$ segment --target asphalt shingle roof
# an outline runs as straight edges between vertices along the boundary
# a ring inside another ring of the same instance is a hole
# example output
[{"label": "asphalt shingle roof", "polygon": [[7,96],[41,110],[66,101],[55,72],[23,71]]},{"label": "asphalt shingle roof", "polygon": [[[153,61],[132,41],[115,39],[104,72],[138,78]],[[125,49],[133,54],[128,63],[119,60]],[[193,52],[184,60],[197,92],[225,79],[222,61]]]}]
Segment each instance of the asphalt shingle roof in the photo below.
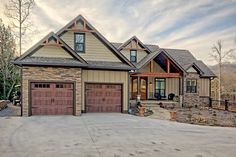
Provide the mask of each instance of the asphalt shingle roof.
[{"label": "asphalt shingle roof", "polygon": [[12,62],[19,65],[23,64],[24,65],[46,65],[61,66],[65,66],[80,67],[84,67],[87,65],[83,63],[82,63],[79,61],[75,59],[67,58],[58,58],[54,57],[56,58],[49,57],[51,58],[45,57],[27,57],[19,61],[14,61]]},{"label": "asphalt shingle roof", "polygon": [[121,62],[113,62],[97,61],[87,61],[88,65],[88,68],[98,68],[98,69],[100,68],[105,69],[103,68],[110,69],[125,70],[133,70],[134,68],[129,66],[129,65],[126,64]]},{"label": "asphalt shingle roof", "polygon": [[[216,75],[201,61],[196,59],[188,50],[178,49],[159,48],[159,46],[155,45],[150,45],[146,44],[145,46],[149,48],[152,52],[144,57],[139,63],[135,64],[135,66],[139,69],[153,58],[157,56],[161,51],[163,51],[175,61],[182,69],[186,71],[190,66],[194,64],[198,66],[203,73],[202,76],[205,77],[213,77]],[[118,48],[122,43],[112,43],[114,47]]]},{"label": "asphalt shingle roof", "polygon": [[163,49],[185,70],[187,70],[187,68],[193,64],[196,64],[200,69],[203,73],[202,76],[207,77],[211,77],[216,75],[201,61],[196,59],[188,50],[174,49]]}]

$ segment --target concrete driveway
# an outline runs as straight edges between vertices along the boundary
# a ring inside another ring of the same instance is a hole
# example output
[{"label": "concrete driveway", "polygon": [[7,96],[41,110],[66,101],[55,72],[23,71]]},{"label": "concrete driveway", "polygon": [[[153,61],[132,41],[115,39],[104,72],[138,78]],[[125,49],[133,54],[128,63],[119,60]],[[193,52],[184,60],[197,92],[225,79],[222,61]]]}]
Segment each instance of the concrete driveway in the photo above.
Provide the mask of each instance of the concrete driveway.
[{"label": "concrete driveway", "polygon": [[236,151],[236,128],[230,128],[211,127],[203,126],[198,126],[148,118],[137,117],[125,114],[84,114],[80,117],[70,116],[44,116],[22,117],[12,117],[0,118],[0,156],[3,157],[55,157],[65,156],[68,157],[72,156],[79,157],[152,157],[172,157],[181,157],[185,156],[192,157],[235,157]]}]

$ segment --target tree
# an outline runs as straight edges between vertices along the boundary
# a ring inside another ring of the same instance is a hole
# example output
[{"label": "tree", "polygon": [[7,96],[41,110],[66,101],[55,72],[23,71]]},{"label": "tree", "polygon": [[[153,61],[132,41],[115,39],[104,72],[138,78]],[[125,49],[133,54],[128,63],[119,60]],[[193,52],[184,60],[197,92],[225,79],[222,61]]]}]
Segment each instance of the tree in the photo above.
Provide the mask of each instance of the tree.
[{"label": "tree", "polygon": [[12,64],[10,63],[15,57],[16,56],[15,41],[13,34],[11,32],[11,28],[9,27],[7,27],[3,24],[1,18],[0,20],[0,70],[1,86],[2,88],[0,92],[0,97],[4,99],[9,99],[10,95],[11,95],[14,88],[16,84],[19,80],[19,73],[18,75],[19,70]]},{"label": "tree", "polygon": [[229,58],[230,56],[234,56],[233,52],[234,52],[235,49],[230,49],[226,51],[223,51],[223,45],[221,40],[218,40],[216,45],[213,45],[212,50],[211,56],[217,61],[219,68],[218,85],[219,89],[218,89],[219,105],[220,106],[221,95],[222,91],[222,84],[221,86],[222,78],[222,63],[223,63],[225,59]]},{"label": "tree", "polygon": [[31,13],[31,11],[34,5],[34,0],[9,0],[7,5],[5,6],[6,10],[6,12],[5,13],[7,17],[11,19],[12,26],[16,29],[18,33],[19,43],[19,53],[21,56],[22,48],[22,38],[25,34],[26,31],[30,28],[31,24],[28,19]]}]

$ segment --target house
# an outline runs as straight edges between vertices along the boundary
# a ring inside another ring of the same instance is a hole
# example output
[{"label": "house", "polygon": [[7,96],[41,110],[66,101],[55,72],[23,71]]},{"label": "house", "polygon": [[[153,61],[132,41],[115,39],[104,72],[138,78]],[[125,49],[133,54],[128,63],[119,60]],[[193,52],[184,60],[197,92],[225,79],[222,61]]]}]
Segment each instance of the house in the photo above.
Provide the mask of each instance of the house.
[{"label": "house", "polygon": [[172,93],[180,97],[179,101],[182,103],[196,104],[207,100],[210,95],[210,80],[214,75],[203,62],[196,60],[189,51],[183,50],[164,49],[160,48],[156,45],[147,45],[142,43],[136,36],[123,43],[111,43],[90,24],[83,16],[79,15],[56,33],[50,33],[18,58],[12,62],[21,67],[22,101],[22,116],[39,115],[79,115],[84,112],[120,112],[127,113],[129,106],[129,99],[136,99],[137,95],[141,95],[141,100],[152,100],[158,97],[161,99],[167,99],[169,94]]}]

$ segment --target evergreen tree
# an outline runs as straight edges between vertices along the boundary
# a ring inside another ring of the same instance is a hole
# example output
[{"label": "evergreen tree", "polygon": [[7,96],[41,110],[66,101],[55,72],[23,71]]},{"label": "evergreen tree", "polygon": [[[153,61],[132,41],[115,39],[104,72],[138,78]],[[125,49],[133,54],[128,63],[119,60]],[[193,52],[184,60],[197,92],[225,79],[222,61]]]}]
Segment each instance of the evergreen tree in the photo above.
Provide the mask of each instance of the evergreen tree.
[{"label": "evergreen tree", "polygon": [[0,18],[0,82],[1,80],[0,87],[0,99],[9,99],[12,94],[13,91],[16,84],[19,83],[19,69],[10,62],[16,57],[16,49],[15,40],[13,35],[9,26],[5,26]]}]

